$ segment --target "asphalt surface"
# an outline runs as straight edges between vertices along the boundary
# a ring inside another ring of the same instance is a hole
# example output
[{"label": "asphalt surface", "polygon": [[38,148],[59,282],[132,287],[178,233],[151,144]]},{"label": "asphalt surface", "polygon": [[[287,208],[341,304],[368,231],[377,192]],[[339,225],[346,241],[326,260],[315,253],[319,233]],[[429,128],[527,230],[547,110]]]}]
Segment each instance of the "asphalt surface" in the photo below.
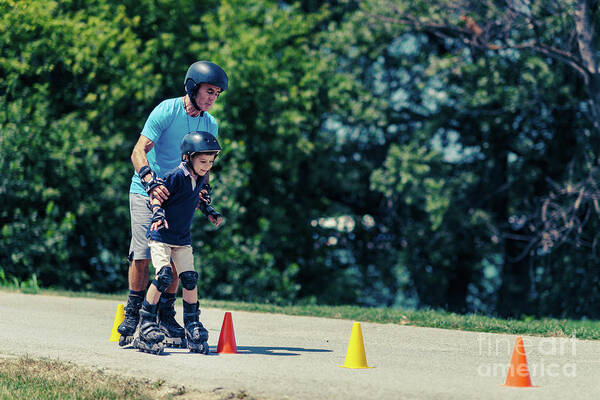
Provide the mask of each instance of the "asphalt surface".
[{"label": "asphalt surface", "polygon": [[[201,320],[210,333],[211,355],[192,354],[182,349],[169,349],[161,356],[143,353],[131,348],[121,348],[109,339],[118,301],[21,294],[0,291],[0,355],[57,359],[118,374],[168,382],[206,392],[224,390],[233,392],[242,391],[258,399],[594,399],[598,399],[600,391],[600,342],[579,340],[574,338],[546,338],[524,337],[527,358],[534,388],[503,387],[516,336],[501,335],[372,323],[361,323],[365,351],[369,369],[352,369],[340,368],[344,363],[354,321],[232,311],[238,354],[214,354],[226,310],[202,309]],[[177,319],[181,322],[182,311],[178,309]]]}]

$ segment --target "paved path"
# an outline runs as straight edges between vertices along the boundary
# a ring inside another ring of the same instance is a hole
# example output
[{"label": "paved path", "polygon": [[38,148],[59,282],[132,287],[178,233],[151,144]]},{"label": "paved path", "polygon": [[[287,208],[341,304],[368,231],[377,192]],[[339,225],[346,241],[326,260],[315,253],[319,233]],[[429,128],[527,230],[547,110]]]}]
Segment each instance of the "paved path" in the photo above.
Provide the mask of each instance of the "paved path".
[{"label": "paved path", "polygon": [[[525,346],[535,388],[510,388],[502,386],[516,336],[486,334],[385,324],[361,323],[368,364],[376,368],[356,370],[340,368],[344,361],[352,327],[352,321],[232,311],[233,321],[239,354],[213,354],[206,356],[168,349],[166,355],[156,356],[130,349],[123,349],[108,340],[117,306],[116,301],[21,294],[0,291],[0,354],[51,358],[99,368],[125,375],[144,377],[152,380],[163,379],[169,383],[205,391],[221,388],[228,391],[244,390],[250,395],[262,399],[468,399],[598,399],[600,391],[600,342],[565,339],[525,337]],[[200,318],[210,333],[209,345],[215,351],[225,310],[204,309]],[[179,309],[177,319],[182,317]]]}]

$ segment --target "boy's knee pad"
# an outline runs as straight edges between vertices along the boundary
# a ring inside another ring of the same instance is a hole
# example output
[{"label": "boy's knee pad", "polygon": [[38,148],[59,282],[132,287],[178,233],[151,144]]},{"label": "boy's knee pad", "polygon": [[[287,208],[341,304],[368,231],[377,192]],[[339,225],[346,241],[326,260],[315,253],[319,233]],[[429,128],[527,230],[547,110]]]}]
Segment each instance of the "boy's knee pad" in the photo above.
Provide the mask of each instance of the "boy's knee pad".
[{"label": "boy's knee pad", "polygon": [[179,275],[183,287],[187,290],[192,290],[196,288],[197,284],[198,277],[198,273],[195,271],[186,271],[184,272]]},{"label": "boy's knee pad", "polygon": [[170,266],[163,266],[159,271],[156,276],[152,283],[158,290],[158,291],[162,293],[172,284],[173,280],[172,270]]}]

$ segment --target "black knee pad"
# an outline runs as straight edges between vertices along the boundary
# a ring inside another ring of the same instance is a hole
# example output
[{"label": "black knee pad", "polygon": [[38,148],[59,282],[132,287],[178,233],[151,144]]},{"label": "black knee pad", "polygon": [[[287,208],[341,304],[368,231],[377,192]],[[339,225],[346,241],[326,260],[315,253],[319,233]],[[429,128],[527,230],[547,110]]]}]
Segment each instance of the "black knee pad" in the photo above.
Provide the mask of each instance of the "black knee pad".
[{"label": "black knee pad", "polygon": [[198,277],[198,273],[195,271],[188,271],[181,273],[179,276],[183,287],[187,290],[192,290],[196,288],[197,284]]},{"label": "black knee pad", "polygon": [[172,284],[173,280],[173,275],[172,270],[170,266],[163,266],[159,271],[156,276],[152,283],[158,290],[158,291],[162,293]]}]

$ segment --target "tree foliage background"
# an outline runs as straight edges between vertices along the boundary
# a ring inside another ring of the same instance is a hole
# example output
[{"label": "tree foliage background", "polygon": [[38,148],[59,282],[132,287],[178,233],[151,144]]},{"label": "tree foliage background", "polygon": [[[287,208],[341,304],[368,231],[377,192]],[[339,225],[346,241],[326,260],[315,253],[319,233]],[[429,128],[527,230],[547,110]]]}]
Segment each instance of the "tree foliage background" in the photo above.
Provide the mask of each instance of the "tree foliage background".
[{"label": "tree foliage background", "polygon": [[248,0],[198,1],[22,1],[0,0],[0,267],[5,274],[25,280],[34,274],[46,286],[110,292],[126,290],[129,235],[128,187],[133,170],[128,156],[151,109],[164,98],[182,96],[185,71],[194,60],[209,59],[223,66],[230,76],[230,87],[210,111],[219,122],[223,156],[218,159],[213,176],[215,205],[228,221],[217,231],[198,216],[193,231],[200,296],[279,303],[314,303],[428,307],[511,316],[526,315],[600,317],[600,269],[597,259],[599,192],[597,186],[599,150],[597,32],[600,13],[594,0],[517,1],[370,1],[286,2]]}]

